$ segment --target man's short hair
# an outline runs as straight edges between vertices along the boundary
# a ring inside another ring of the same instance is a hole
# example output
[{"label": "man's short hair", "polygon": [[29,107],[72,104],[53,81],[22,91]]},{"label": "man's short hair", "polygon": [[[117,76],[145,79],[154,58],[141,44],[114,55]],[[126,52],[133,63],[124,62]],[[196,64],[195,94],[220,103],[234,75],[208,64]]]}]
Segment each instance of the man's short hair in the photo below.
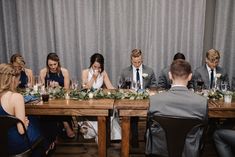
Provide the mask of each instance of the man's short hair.
[{"label": "man's short hair", "polygon": [[142,55],[142,53],[140,49],[133,49],[131,53],[130,58],[135,57],[133,58],[138,57]]},{"label": "man's short hair", "polygon": [[183,54],[179,52],[175,54],[173,60],[180,59],[186,60],[185,59],[185,58],[184,54]]},{"label": "man's short hair", "polygon": [[181,78],[186,79],[190,74],[191,72],[192,74],[191,65],[189,64],[190,63],[182,59],[178,59],[174,61],[173,61],[171,65],[170,70],[171,73],[173,78]]},{"label": "man's short hair", "polygon": [[211,49],[207,51],[206,54],[206,58],[211,61],[219,60],[220,58],[220,52],[218,50],[214,49]]}]

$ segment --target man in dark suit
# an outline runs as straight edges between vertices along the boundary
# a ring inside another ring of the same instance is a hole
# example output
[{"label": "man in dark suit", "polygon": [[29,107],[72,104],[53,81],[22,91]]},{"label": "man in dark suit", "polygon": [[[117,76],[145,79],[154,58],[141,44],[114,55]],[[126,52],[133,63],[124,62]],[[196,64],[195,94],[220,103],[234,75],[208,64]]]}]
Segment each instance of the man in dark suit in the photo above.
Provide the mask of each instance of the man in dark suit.
[{"label": "man in dark suit", "polygon": [[[164,115],[176,117],[196,118],[207,121],[207,111],[208,113],[207,99],[204,97],[194,93],[187,88],[188,81],[190,81],[192,76],[191,66],[187,61],[180,59],[176,59],[178,60],[173,61],[170,68],[169,77],[172,81],[172,85],[170,89],[166,92],[162,92],[156,95],[150,96],[150,104],[149,113],[157,115]],[[200,128],[194,128],[188,134],[186,138],[185,145],[183,153],[183,156],[189,157],[194,157],[198,156],[199,152],[200,138],[201,140],[203,130]],[[146,154],[154,154],[163,156],[167,156],[167,149],[165,135],[163,128],[159,125],[155,124],[154,126],[154,130],[151,135],[157,139],[153,142],[154,144],[151,150],[146,149]],[[151,145],[151,140],[150,141],[147,137],[146,146]],[[149,129],[146,133],[148,134]]]},{"label": "man in dark suit", "polygon": [[[121,80],[126,81],[124,80],[131,79],[131,81],[136,83],[139,84],[137,88],[139,89],[156,88],[157,86],[156,78],[154,73],[153,69],[145,65],[143,65],[143,58],[142,53],[140,49],[133,49],[130,56],[131,61],[131,65],[122,70],[121,75]],[[132,117],[131,120],[132,138],[132,146],[134,147],[138,147],[138,117]],[[125,88],[128,86],[124,84],[123,88],[124,87]]]},{"label": "man in dark suit", "polygon": [[[158,79],[158,87],[162,89],[167,89],[167,90],[171,88],[171,79],[170,81],[169,76],[168,74],[170,70],[170,66],[168,66],[166,67],[161,70],[161,73]],[[175,54],[173,60],[173,61],[177,59],[181,59],[185,60],[185,58],[184,54],[183,54],[179,52]]]},{"label": "man in dark suit", "polygon": [[206,89],[210,89],[215,88],[215,87],[217,84],[218,79],[219,79],[228,83],[228,88],[229,86],[229,79],[227,74],[225,70],[219,66],[220,54],[219,50],[211,49],[206,53],[206,63],[202,66],[197,68],[194,72],[193,76],[194,88],[197,86],[197,82],[199,81],[203,81],[204,83],[204,88]]},{"label": "man in dark suit", "polygon": [[215,145],[217,149],[217,151],[220,157],[234,157],[235,155],[235,130],[224,129],[220,129],[215,131],[214,136]]}]

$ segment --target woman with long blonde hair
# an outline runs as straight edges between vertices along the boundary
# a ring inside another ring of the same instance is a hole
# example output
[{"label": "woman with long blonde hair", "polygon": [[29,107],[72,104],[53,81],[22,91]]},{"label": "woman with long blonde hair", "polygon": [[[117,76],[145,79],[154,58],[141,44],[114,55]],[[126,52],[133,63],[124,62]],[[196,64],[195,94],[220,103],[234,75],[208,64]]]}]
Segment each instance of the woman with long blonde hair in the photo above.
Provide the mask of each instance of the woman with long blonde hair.
[{"label": "woman with long blonde hair", "polygon": [[[16,117],[22,121],[26,127],[28,136],[30,140],[30,143],[32,143],[40,136],[40,132],[38,127],[36,125],[35,120],[28,119],[25,114],[25,106],[23,96],[19,93],[16,92],[16,87],[17,87],[19,83],[20,73],[10,64],[0,64],[0,115],[11,115]],[[8,150],[11,154],[15,154],[20,153],[28,149],[28,144],[20,135],[24,133],[23,128],[19,123],[16,128],[16,126],[10,129],[8,133]]]}]

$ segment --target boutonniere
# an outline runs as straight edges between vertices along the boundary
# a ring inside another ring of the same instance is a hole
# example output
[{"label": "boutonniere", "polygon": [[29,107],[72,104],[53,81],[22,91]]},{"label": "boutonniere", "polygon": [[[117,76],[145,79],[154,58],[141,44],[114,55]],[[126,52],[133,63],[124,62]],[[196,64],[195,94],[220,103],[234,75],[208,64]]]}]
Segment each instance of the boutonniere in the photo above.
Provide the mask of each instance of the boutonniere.
[{"label": "boutonniere", "polygon": [[148,76],[148,74],[146,73],[142,73],[143,80],[144,78],[145,80]]},{"label": "boutonniere", "polygon": [[221,79],[219,78],[223,75],[220,73],[216,73],[216,78],[219,79]]}]

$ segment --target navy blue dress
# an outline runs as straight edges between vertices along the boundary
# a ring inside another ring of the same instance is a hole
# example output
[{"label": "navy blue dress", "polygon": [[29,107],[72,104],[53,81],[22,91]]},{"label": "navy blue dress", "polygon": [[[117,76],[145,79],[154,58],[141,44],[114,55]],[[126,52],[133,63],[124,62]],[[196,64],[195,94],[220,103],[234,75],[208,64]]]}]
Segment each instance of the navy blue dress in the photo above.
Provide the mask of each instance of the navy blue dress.
[{"label": "navy blue dress", "polygon": [[64,87],[64,77],[62,73],[63,72],[57,73],[53,73],[49,71],[50,72],[46,75],[45,80],[45,82],[46,86],[48,81],[53,81],[58,82],[61,87]]},{"label": "navy blue dress", "polygon": [[[48,145],[53,142],[55,141],[57,135],[61,132],[61,128],[57,124],[62,125],[63,120],[64,121],[67,121],[69,124],[72,120],[72,117],[70,116],[41,116],[41,122],[42,132],[44,136],[48,141],[49,142]],[[61,87],[64,87],[64,77],[61,71],[59,72],[61,73],[53,73],[49,71],[45,78],[45,83],[47,86],[47,81],[53,81],[58,82]]]},{"label": "navy blue dress", "polygon": [[[29,146],[28,145],[27,141],[25,141],[19,133],[16,126],[15,126],[11,128],[8,133],[8,150],[11,154],[15,154],[20,153],[28,149]],[[39,124],[36,117],[28,117],[30,122],[29,121],[29,125],[27,129],[27,133],[31,144],[35,141],[36,141],[36,139],[40,137],[40,133]],[[2,107],[1,105],[0,108],[0,115],[9,115]]]},{"label": "navy blue dress", "polygon": [[26,71],[21,71],[20,76],[20,84],[17,86],[20,88],[25,88],[27,86],[28,82],[28,78],[25,72]]}]

